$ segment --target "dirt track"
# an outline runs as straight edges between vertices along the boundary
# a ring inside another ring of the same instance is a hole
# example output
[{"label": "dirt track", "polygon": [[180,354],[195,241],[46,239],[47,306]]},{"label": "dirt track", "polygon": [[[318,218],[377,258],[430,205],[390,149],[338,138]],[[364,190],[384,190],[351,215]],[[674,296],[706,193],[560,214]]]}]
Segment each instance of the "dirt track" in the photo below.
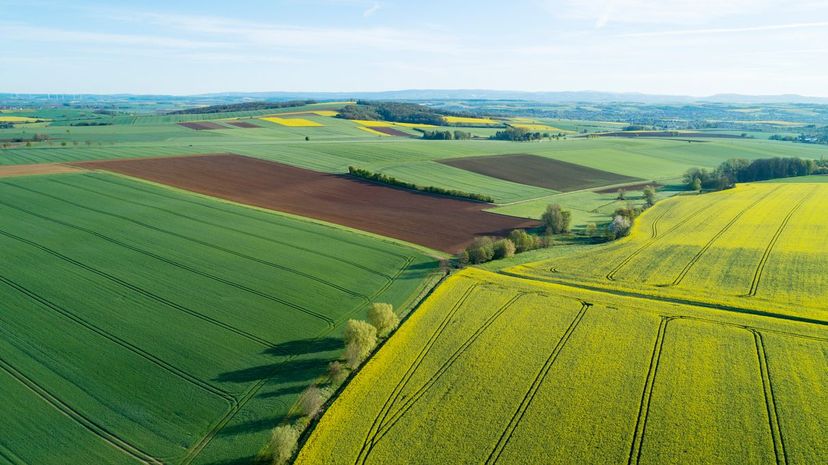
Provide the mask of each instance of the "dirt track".
[{"label": "dirt track", "polygon": [[44,163],[46,164],[12,165],[0,166],[0,177],[24,176],[33,175],[40,175],[77,172],[82,170],[75,167],[63,164],[53,163]]},{"label": "dirt track", "polygon": [[388,187],[339,175],[316,172],[274,162],[228,154],[182,157],[84,162],[76,164],[85,168],[108,170],[246,204],[323,220],[395,238],[451,253],[457,252],[470,242],[475,235],[491,235],[506,234],[510,229],[537,226],[535,221],[495,214],[482,211],[488,204],[441,197]]}]

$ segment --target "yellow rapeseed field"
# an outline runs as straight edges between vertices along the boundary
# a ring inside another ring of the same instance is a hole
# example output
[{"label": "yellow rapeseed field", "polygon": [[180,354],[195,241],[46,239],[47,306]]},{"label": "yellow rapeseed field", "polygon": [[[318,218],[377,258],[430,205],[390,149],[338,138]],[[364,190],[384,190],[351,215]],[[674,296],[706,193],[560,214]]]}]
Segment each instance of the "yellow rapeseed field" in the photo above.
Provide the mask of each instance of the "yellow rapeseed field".
[{"label": "yellow rapeseed field", "polygon": [[39,119],[27,117],[19,116],[9,116],[5,115],[0,117],[0,122],[23,123],[30,123],[38,121],[44,121],[43,119]]},{"label": "yellow rapeseed field", "polygon": [[322,127],[323,125],[317,122],[301,118],[293,118],[271,117],[263,117],[262,120],[271,122],[279,124],[283,126],[292,127]]},{"label": "yellow rapeseed field", "polygon": [[[387,134],[375,130],[365,126],[358,126],[358,129],[362,130],[371,134],[379,136],[389,136],[391,135]],[[380,127],[384,127],[382,126],[377,126]]]},{"label": "yellow rapeseed field", "polygon": [[822,326],[650,300],[508,277],[476,269],[465,269],[443,283],[355,377],[322,418],[298,456],[296,464],[419,464],[728,463],[818,463],[828,454],[828,393],[823,387],[828,384],[828,331]]},{"label": "yellow rapeseed field", "polygon": [[364,120],[349,120],[354,122],[363,126],[376,127],[393,127],[397,126],[413,128],[434,128],[438,126],[426,124],[405,123],[384,121]]},{"label": "yellow rapeseed field", "polygon": [[445,116],[444,119],[450,124],[455,124],[460,125],[464,124],[481,125],[498,125],[502,124],[500,121],[489,118],[462,117],[449,116]]},{"label": "yellow rapeseed field", "polygon": [[512,274],[558,282],[700,302],[807,317],[821,317],[828,309],[828,243],[825,239],[828,223],[823,207],[828,201],[828,184],[786,184],[760,183],[743,185],[723,192],[691,196],[680,196],[661,202],[638,218],[630,236],[589,252],[516,267],[506,271]]}]

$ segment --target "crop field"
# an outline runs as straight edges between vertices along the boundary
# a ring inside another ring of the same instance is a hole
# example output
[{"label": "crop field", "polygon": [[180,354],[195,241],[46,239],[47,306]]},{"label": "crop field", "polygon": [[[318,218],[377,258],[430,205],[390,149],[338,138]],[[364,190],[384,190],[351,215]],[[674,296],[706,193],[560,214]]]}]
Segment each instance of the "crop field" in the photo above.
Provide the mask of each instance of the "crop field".
[{"label": "crop field", "polygon": [[489,213],[482,211],[488,204],[441,196],[419,193],[355,179],[345,175],[334,175],[312,171],[272,162],[235,155],[206,155],[200,156],[79,163],[80,167],[107,170],[241,203],[313,218],[394,238],[449,253],[455,253],[471,242],[476,235],[504,235],[514,228],[536,227],[538,222]]},{"label": "crop field", "polygon": [[502,125],[504,122],[489,118],[466,117],[446,116],[444,118],[447,123],[457,125],[462,125],[466,124],[471,125]]},{"label": "crop field", "polygon": [[495,156],[471,157],[439,160],[441,163],[499,179],[565,192],[593,187],[634,182],[641,179],[616,174],[575,164],[528,154],[511,154]]},{"label": "crop field", "polygon": [[259,119],[266,121],[289,127],[320,127],[324,125],[321,123],[307,119],[290,117],[289,118],[279,117],[264,117]]},{"label": "crop field", "polygon": [[755,311],[778,313],[793,318],[824,318],[828,309],[828,276],[822,271],[828,261],[828,245],[825,241],[824,205],[828,200],[828,188],[825,184],[785,183],[757,183],[738,186],[734,189],[705,195],[679,196],[659,203],[640,217],[629,237],[589,252],[509,269],[514,274],[605,289],[728,306]]},{"label": "crop field", "polygon": [[0,178],[0,247],[4,251],[0,280],[0,390],[3,394],[4,420],[0,428],[0,462],[16,464],[177,464],[248,463],[267,441],[270,429],[289,415],[300,391],[325,372],[328,362],[341,354],[340,325],[345,319],[364,312],[369,301],[387,301],[405,310],[435,277],[438,262],[412,248],[338,228],[244,207],[103,172]]},{"label": "crop field", "polygon": [[299,454],[297,464],[487,463],[556,463],[649,464],[672,463],[819,463],[828,452],[825,436],[828,371],[826,321],[811,324],[623,296],[513,278],[469,268],[447,280],[365,366],[324,415]]}]

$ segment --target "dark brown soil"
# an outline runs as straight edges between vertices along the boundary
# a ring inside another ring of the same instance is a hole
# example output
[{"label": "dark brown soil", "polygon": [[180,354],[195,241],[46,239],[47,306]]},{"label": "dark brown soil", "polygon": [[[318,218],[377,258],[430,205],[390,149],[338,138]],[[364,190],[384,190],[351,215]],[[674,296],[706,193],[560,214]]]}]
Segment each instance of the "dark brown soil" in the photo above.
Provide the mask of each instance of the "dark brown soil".
[{"label": "dark brown soil", "polygon": [[506,155],[471,157],[438,160],[440,163],[492,177],[523,184],[565,192],[576,190],[630,182],[641,181],[641,179],[617,174],[583,166],[539,156],[526,154],[510,154]]},{"label": "dark brown soil", "polygon": [[245,121],[228,121],[227,124],[241,128],[261,128],[261,126]]},{"label": "dark brown soil", "polygon": [[322,220],[395,238],[451,253],[459,251],[478,235],[504,235],[512,229],[539,226],[535,221],[484,212],[487,204],[437,196],[360,181],[346,175],[326,174],[268,161],[229,154],[182,157],[84,162],[76,164],[85,168],[103,169],[237,202]]},{"label": "dark brown soil", "polygon": [[388,127],[381,127],[365,126],[375,131],[383,133],[391,136],[404,137],[415,137],[410,134],[400,130],[394,128]]},{"label": "dark brown soil", "polygon": [[224,129],[228,129],[227,127],[211,122],[179,122],[178,125],[191,129],[196,130],[209,130]]}]

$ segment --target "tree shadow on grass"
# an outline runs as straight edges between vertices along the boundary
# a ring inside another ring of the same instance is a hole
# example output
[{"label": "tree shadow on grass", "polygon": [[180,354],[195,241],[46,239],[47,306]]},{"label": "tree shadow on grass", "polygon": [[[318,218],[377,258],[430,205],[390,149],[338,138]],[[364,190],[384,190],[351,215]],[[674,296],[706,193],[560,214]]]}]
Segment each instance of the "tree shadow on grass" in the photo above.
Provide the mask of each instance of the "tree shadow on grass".
[{"label": "tree shadow on grass", "polygon": [[310,381],[325,371],[330,360],[326,358],[312,358],[310,359],[299,359],[270,364],[256,366],[223,373],[217,376],[214,380],[220,382],[247,383],[267,379],[274,383],[282,383],[305,382]]},{"label": "tree shadow on grass", "polygon": [[270,430],[283,423],[291,423],[301,416],[297,414],[289,414],[291,415],[272,416],[270,417],[257,419],[234,425],[228,425],[221,430],[219,434],[223,436],[229,436],[233,435],[253,433]]},{"label": "tree shadow on grass", "polygon": [[262,393],[258,394],[258,398],[273,398],[280,397],[285,395],[298,394],[304,391],[309,386],[302,384],[304,385],[299,385],[286,387],[282,388],[269,392]]},{"label": "tree shadow on grass", "polygon": [[343,344],[341,339],[329,337],[324,338],[296,340],[282,343],[266,349],[264,353],[272,355],[278,355],[293,356],[313,353],[326,352],[342,348]]},{"label": "tree shadow on grass", "polygon": [[245,457],[238,457],[240,458],[222,460],[211,462],[205,465],[252,465],[258,463],[256,456],[247,456]]}]

